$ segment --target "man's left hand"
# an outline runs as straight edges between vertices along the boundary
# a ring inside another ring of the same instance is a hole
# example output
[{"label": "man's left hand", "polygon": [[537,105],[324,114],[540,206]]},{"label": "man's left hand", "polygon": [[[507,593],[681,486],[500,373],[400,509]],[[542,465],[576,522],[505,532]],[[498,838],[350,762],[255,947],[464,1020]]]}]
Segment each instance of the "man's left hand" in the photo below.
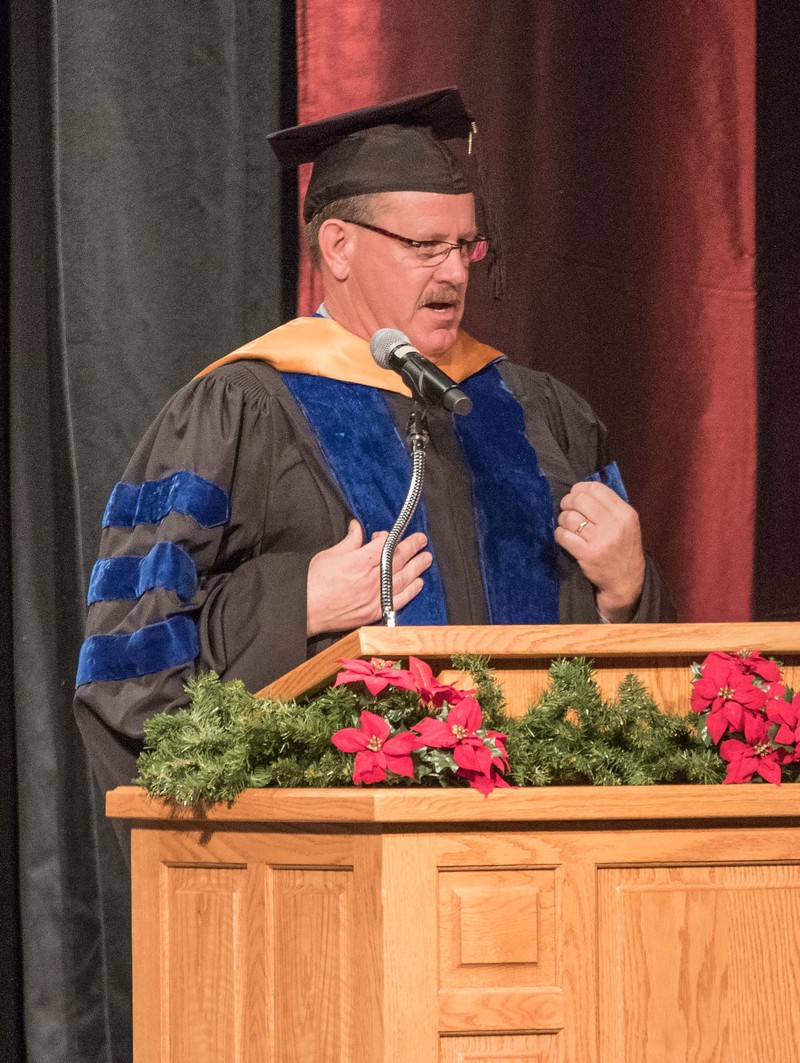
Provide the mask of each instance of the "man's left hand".
[{"label": "man's left hand", "polygon": [[641,593],[644,580],[645,564],[639,519],[636,511],[610,488],[599,482],[589,481],[575,484],[561,502],[561,511],[555,533],[556,542],[575,558],[584,574],[596,588],[597,609],[603,618],[611,622],[625,622],[633,616]]}]

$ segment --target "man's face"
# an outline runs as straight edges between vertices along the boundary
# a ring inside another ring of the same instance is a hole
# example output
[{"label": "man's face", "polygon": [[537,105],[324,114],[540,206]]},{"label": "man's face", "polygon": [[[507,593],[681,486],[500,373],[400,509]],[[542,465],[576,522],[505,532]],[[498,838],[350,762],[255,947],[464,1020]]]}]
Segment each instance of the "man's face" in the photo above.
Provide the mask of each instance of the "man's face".
[{"label": "man's face", "polygon": [[[369,337],[379,328],[400,329],[420,353],[435,361],[447,353],[454,344],[463,313],[469,266],[455,248],[443,262],[433,266],[419,259],[413,249],[396,240],[365,229],[350,226],[355,243],[347,285],[349,301],[361,334]],[[391,192],[381,196],[385,207],[374,219],[375,225],[410,239],[424,241],[439,240],[453,243],[474,238],[477,232],[473,196],[415,192]]]}]

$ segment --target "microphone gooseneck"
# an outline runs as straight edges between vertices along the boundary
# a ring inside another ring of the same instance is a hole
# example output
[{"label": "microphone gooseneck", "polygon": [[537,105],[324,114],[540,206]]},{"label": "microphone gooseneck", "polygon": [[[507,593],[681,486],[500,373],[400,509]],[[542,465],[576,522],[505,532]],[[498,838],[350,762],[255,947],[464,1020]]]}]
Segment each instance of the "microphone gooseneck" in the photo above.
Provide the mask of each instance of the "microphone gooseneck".
[{"label": "microphone gooseneck", "polygon": [[414,348],[405,334],[399,330],[386,328],[375,331],[370,341],[370,351],[375,362],[383,368],[390,369],[398,373],[412,392],[415,399],[425,405],[438,406],[458,415],[466,415],[471,411],[472,405],[471,401],[449,376]]},{"label": "microphone gooseneck", "polygon": [[409,525],[421,497],[424,482],[426,447],[428,440],[425,407],[415,398],[407,429],[407,438],[410,446],[412,459],[412,476],[406,497],[400,512],[383,546],[380,559],[380,593],[382,620],[386,627],[396,627],[396,616],[393,604],[393,561],[395,549]]}]

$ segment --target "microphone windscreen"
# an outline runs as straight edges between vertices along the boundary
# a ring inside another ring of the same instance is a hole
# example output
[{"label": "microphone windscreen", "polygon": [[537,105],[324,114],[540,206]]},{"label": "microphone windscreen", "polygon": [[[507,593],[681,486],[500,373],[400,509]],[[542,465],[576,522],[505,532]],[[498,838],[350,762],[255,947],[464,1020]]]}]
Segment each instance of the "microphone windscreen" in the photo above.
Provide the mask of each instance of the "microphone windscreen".
[{"label": "microphone windscreen", "polygon": [[411,345],[408,338],[401,330],[386,328],[375,331],[370,340],[370,351],[375,362],[381,367],[387,369],[391,368],[389,364],[389,358],[392,350],[401,345]]}]

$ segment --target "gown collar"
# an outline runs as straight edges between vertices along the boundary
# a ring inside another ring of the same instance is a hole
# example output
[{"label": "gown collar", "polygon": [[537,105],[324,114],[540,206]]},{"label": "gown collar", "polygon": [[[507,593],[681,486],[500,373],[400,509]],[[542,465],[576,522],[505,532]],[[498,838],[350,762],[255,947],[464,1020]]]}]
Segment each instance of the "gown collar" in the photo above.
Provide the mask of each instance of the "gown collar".
[{"label": "gown collar", "polygon": [[[202,376],[227,363],[245,359],[265,360],[280,372],[300,373],[370,386],[407,396],[411,394],[395,372],[381,368],[373,361],[367,341],[355,335],[329,317],[299,317],[253,340],[214,362],[197,375]],[[505,358],[500,352],[459,330],[455,345],[443,360],[436,364],[459,384],[494,361]]]}]

